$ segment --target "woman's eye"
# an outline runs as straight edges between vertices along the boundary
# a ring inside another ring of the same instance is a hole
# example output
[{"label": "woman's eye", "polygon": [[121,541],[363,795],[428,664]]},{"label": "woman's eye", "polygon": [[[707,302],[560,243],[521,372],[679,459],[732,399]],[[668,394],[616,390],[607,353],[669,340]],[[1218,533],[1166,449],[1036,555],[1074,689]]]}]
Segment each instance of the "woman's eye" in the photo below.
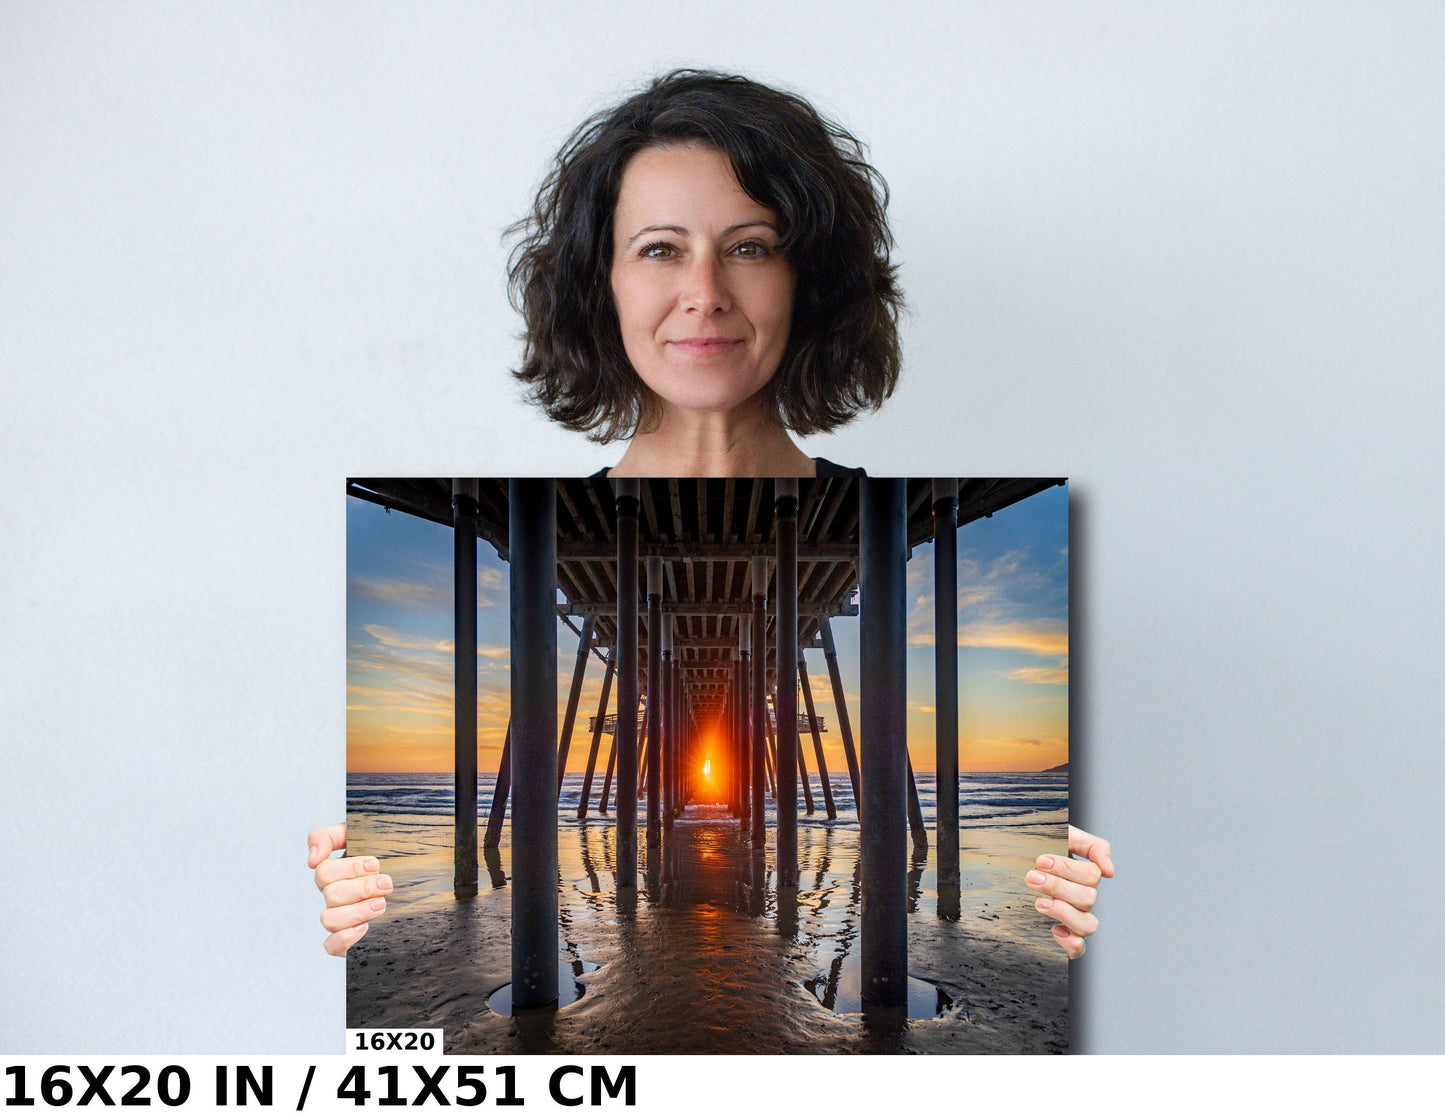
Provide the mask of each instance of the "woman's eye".
[{"label": "woman's eye", "polygon": [[769,250],[766,245],[755,241],[748,241],[737,245],[733,250],[734,255],[746,258],[760,258],[769,254]]},{"label": "woman's eye", "polygon": [[660,259],[668,258],[674,254],[673,246],[664,242],[656,242],[642,247],[639,255],[645,258]]}]

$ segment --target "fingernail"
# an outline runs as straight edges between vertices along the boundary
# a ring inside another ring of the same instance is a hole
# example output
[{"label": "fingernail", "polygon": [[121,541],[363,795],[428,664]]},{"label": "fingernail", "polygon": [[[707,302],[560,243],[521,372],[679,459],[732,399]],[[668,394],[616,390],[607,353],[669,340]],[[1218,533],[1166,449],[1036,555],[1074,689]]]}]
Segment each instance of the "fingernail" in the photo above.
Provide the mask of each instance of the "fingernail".
[{"label": "fingernail", "polygon": [[1053,905],[1053,900],[1049,897],[1042,897],[1036,902],[1036,906],[1041,910],[1049,910]]},{"label": "fingernail", "polygon": [[389,891],[392,887],[392,880],[388,875],[382,874],[377,879],[377,888],[383,891]]},{"label": "fingernail", "polygon": [[358,938],[365,933],[369,927],[369,923],[363,923],[358,925],[355,929]]},{"label": "fingernail", "polygon": [[379,861],[375,858],[366,858],[363,863],[363,870],[369,873],[379,871]]},{"label": "fingernail", "polygon": [[317,846],[313,844],[309,848],[309,855],[308,860],[313,861],[316,859],[319,851]]},{"label": "fingernail", "polygon": [[1043,873],[1036,871],[1030,871],[1026,876],[1027,883],[1037,886],[1043,885],[1047,879]]},{"label": "fingernail", "polygon": [[1040,868],[1047,869],[1051,869],[1055,866],[1055,861],[1053,857],[1049,855],[1042,855],[1037,859],[1037,863]]},{"label": "fingernail", "polygon": [[386,905],[385,899],[381,897],[377,897],[370,901],[370,908],[375,911],[380,911],[384,909]]}]

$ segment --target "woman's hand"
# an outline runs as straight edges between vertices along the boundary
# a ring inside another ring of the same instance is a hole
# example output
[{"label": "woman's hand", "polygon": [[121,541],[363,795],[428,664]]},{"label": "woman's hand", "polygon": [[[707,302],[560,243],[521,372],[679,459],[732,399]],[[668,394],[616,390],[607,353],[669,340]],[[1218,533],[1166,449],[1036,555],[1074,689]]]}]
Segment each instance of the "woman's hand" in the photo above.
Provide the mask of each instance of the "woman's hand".
[{"label": "woman's hand", "polygon": [[1098,919],[1090,913],[1097,897],[1097,885],[1102,877],[1114,877],[1109,841],[1069,825],[1068,852],[1088,860],[1080,860],[1054,855],[1043,855],[1037,858],[1036,868],[1026,875],[1025,880],[1029,887],[1042,894],[1036,902],[1037,910],[1059,921],[1053,928],[1055,939],[1072,960],[1085,952],[1085,937],[1098,930]]},{"label": "woman's hand", "polygon": [[322,925],[331,933],[323,944],[326,952],[334,956],[342,956],[366,931],[370,920],[385,911],[385,896],[393,887],[390,877],[380,873],[379,861],[373,857],[349,857],[330,859],[331,851],[346,847],[346,832],[344,824],[317,829],[308,835],[308,867],[315,869],[315,883],[326,899],[326,907],[321,916]]}]

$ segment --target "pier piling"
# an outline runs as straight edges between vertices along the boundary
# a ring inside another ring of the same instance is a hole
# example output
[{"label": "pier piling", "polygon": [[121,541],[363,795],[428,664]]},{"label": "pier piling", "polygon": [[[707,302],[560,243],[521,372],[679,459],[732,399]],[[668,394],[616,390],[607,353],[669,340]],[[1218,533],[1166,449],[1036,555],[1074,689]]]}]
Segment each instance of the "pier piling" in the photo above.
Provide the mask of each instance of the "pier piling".
[{"label": "pier piling", "polygon": [[751,643],[755,653],[752,659],[752,679],[750,688],[752,729],[751,734],[751,803],[757,808],[751,812],[751,843],[754,850],[761,851],[766,847],[766,825],[765,796],[767,697],[766,670],[766,611],[767,557],[754,555],[750,560],[752,608],[752,628]]},{"label": "pier piling", "polygon": [[800,647],[798,659],[798,676],[811,731],[818,771],[823,794],[827,818],[834,821],[837,817],[837,813],[825,760],[815,707],[808,675],[804,651]]},{"label": "pier piling", "polygon": [[648,665],[647,674],[648,714],[646,808],[646,838],[648,846],[658,846],[661,841],[661,761],[664,713],[662,674],[662,559],[657,556],[649,556],[646,561],[647,590]]},{"label": "pier piling", "polygon": [[675,792],[674,783],[676,774],[674,751],[676,743],[672,617],[664,614],[661,624],[661,648],[662,738],[660,756],[660,767],[662,791],[662,825],[664,829],[672,829]]},{"label": "pier piling", "polygon": [[861,804],[859,767],[834,641],[829,618],[823,617],[820,624],[825,656],[828,668],[845,756],[849,771],[855,809]]},{"label": "pier piling", "polygon": [[615,649],[610,649],[607,656],[601,693],[592,735],[583,787],[578,804],[578,819],[586,819],[588,807],[601,740],[604,730],[608,701],[615,671]]},{"label": "pier piling", "polygon": [[477,587],[478,480],[473,478],[453,479],[452,499],[454,540],[454,893],[459,899],[475,896],[478,888],[477,689]]},{"label": "pier piling", "polygon": [[[806,758],[806,753],[796,718],[790,729],[790,735],[793,741],[798,768],[798,773],[805,804],[806,814],[811,815],[815,813],[815,805]],[[785,682],[796,687],[790,673]]]},{"label": "pier piling", "polygon": [[738,754],[742,762],[742,824],[744,833],[750,833],[752,810],[766,810],[760,801],[754,801],[751,769],[752,754],[750,729],[752,721],[749,704],[749,695],[752,667],[752,627],[749,618],[739,618],[736,678],[737,682],[736,723],[738,739]]},{"label": "pier piling", "polygon": [[509,485],[509,548],[511,629],[512,781],[512,1003],[515,1008],[537,1008],[557,1003],[558,995],[557,688],[555,588],[556,584],[556,499],[553,479],[513,479]]},{"label": "pier piling", "polygon": [[933,492],[935,591],[936,763],[935,810],[937,831],[938,883],[940,889],[959,885],[958,772],[957,534],[958,526],[957,479],[935,479],[932,483]]},{"label": "pier piling", "polygon": [[638,539],[639,483],[637,479],[620,479],[615,482],[617,523],[618,579],[617,587],[618,707],[614,740],[617,754],[616,816],[617,820],[617,884],[619,888],[635,889],[637,885],[637,846],[636,823],[637,805],[638,619]]},{"label": "pier piling", "polygon": [[792,667],[798,655],[798,586],[797,582],[798,480],[794,478],[775,479],[776,595],[776,675],[790,685],[779,685],[777,694],[778,746],[777,795],[776,799],[777,861],[780,888],[795,888],[798,882],[797,833],[797,727],[796,692],[791,683]]},{"label": "pier piling", "polygon": [[512,774],[511,760],[512,752],[512,722],[510,718],[506,731],[491,803],[484,842],[484,847],[488,849],[497,849],[505,821]]},{"label": "pier piling", "polygon": [[906,693],[906,488],[903,479],[865,479],[860,482],[861,773],[860,825],[863,898],[861,960],[863,1005],[887,1008],[907,1006],[907,963],[905,814],[907,791]]},{"label": "pier piling", "polygon": [[557,792],[560,797],[572,735],[594,629],[594,618],[589,614],[583,621],[565,715],[557,748]]}]

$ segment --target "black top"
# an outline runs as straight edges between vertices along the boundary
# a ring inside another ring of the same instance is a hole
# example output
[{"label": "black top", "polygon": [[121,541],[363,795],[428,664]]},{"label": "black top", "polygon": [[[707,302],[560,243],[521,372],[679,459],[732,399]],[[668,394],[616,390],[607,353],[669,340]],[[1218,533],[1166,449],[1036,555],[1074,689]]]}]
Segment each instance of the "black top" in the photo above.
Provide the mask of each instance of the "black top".
[{"label": "black top", "polygon": [[[852,468],[843,466],[824,458],[819,457],[813,459],[816,469],[817,478],[853,476],[866,477],[866,471],[862,468]],[[609,467],[605,467],[590,476],[594,478],[606,478]]]}]

